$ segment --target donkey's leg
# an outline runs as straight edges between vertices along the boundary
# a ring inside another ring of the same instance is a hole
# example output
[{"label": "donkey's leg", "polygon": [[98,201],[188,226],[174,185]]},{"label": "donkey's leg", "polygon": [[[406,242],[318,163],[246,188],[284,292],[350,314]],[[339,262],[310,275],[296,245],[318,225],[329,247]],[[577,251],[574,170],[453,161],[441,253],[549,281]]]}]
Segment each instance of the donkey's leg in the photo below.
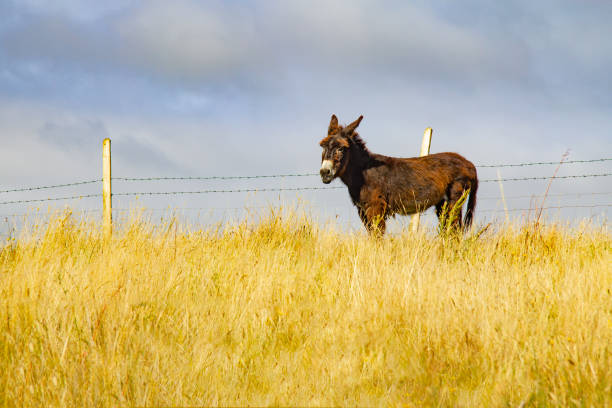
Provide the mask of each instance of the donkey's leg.
[{"label": "donkey's leg", "polygon": [[[464,191],[463,183],[455,181],[450,187],[448,192],[449,198],[447,207],[449,212],[451,211],[457,202],[461,197]],[[455,227],[456,226],[460,228],[462,227],[462,208],[459,208],[457,212],[457,216],[453,223]]]},{"label": "donkey's leg", "polygon": [[385,232],[386,226],[386,213],[387,205],[381,194],[373,194],[374,197],[366,204],[365,213],[365,220],[364,224],[370,233],[380,235],[382,236]]},{"label": "donkey's leg", "polygon": [[362,222],[366,229],[370,234],[378,234],[382,235],[385,231],[385,219],[381,216],[375,215],[375,211],[370,208],[366,210],[359,208],[358,213]]},{"label": "donkey's leg", "polygon": [[445,203],[448,211],[448,204],[446,200],[442,200],[435,206],[436,210],[436,214],[439,220],[442,215],[443,210]]},{"label": "donkey's leg", "polygon": [[384,235],[386,228],[386,221],[384,215],[384,211],[380,211],[379,209],[368,208],[366,211],[367,224],[366,227],[371,234]]}]

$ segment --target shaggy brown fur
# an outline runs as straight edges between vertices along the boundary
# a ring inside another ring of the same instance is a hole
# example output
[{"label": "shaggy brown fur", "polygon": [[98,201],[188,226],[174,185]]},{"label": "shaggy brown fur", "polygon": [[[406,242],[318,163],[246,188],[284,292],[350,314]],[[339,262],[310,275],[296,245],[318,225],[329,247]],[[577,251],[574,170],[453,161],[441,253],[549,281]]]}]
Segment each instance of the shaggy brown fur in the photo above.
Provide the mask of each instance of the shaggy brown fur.
[{"label": "shaggy brown fur", "polygon": [[[366,148],[365,143],[355,131],[363,116],[346,127],[339,125],[336,115],[332,115],[327,136],[319,142],[323,148],[321,174],[322,181],[327,184],[338,176],[347,187],[353,203],[357,208],[360,218],[369,232],[384,234],[385,228],[385,219],[396,214],[405,215],[424,211],[431,206],[435,206],[437,215],[441,216],[442,209],[445,203],[449,209],[459,200],[465,190],[470,190],[464,223],[470,227],[473,218],[478,184],[476,168],[472,163],[457,153],[438,153],[422,157],[408,158],[396,158],[373,153]],[[461,212],[458,213],[457,226],[461,228]]]}]

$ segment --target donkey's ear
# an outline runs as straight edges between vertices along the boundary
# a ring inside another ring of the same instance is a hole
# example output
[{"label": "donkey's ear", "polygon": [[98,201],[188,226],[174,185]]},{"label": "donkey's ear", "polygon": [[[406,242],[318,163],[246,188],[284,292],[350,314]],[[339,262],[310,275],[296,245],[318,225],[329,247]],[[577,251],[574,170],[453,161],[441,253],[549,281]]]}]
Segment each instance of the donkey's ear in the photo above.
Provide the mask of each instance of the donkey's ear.
[{"label": "donkey's ear", "polygon": [[339,129],[338,120],[335,114],[332,114],[332,115],[328,130],[328,134],[336,133],[332,131]]},{"label": "donkey's ear", "polygon": [[355,130],[359,125],[362,119],[363,119],[363,115],[362,114],[359,118],[350,124],[345,128],[344,129],[345,134],[350,136]]}]

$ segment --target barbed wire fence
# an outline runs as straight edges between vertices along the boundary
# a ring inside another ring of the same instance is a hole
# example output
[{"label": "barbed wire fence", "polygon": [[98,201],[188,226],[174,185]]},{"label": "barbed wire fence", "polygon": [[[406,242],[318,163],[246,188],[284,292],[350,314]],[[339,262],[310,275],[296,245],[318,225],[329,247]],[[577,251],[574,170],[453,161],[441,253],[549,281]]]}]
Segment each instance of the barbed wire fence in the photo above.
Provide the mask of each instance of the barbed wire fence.
[{"label": "barbed wire fence", "polygon": [[[89,185],[102,184],[102,179],[76,181],[68,183],[0,189],[0,216],[5,217],[28,216],[27,211],[11,214],[2,214],[2,206],[52,203],[86,199],[101,198],[103,193],[70,194],[51,197],[10,199],[10,194],[24,194],[49,190],[63,191]],[[330,186],[263,187],[233,188],[220,189],[216,188],[185,190],[157,191],[121,191],[112,193],[113,197],[156,197],[225,194],[287,192],[309,192],[346,189],[345,185]],[[112,177],[112,181],[128,186],[132,183],[146,184],[158,182],[179,181],[184,182],[226,180],[237,181],[244,180],[250,183],[255,180],[304,179],[319,177],[319,173],[281,173],[261,175],[193,176],[131,177]],[[612,195],[612,191],[590,191],[588,192],[569,192],[548,194],[547,197],[564,198],[590,198],[607,199],[603,202],[555,205],[541,206],[537,209],[599,208],[604,209],[612,207],[612,199],[605,198]],[[529,182],[549,180],[572,180],[605,178],[612,176],[612,172],[591,172],[584,174],[573,174],[557,176],[540,176],[485,178],[480,179],[479,183]],[[475,165],[479,169],[491,169],[559,165],[559,161],[541,161],[537,162],[486,164]],[[209,211],[226,210],[237,211],[256,207],[229,207],[196,207],[150,208],[149,211],[167,211],[171,210],[194,211]],[[520,194],[502,197],[501,195],[478,196],[479,201],[528,199],[541,201],[545,196],[534,194]],[[478,210],[477,213],[511,213],[531,211],[534,207],[505,208],[487,208]],[[568,160],[561,163],[564,168],[571,164],[581,164],[606,163],[612,161],[612,157],[582,160]],[[82,213],[95,213],[103,211],[98,208],[85,208]],[[118,213],[131,211],[127,208],[114,208],[113,211]],[[260,206],[256,208],[267,208],[267,206]]]}]

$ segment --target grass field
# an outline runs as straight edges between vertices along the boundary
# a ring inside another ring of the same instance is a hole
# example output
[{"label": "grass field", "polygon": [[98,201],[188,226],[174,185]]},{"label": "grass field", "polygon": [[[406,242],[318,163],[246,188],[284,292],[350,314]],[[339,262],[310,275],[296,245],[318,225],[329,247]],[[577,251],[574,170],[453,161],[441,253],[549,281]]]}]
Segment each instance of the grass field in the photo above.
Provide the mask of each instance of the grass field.
[{"label": "grass field", "polygon": [[111,241],[102,240],[99,224],[82,222],[67,214],[54,218],[48,225],[35,227],[3,245],[0,255],[0,406],[124,406],[246,405],[491,406],[612,406],[612,239],[607,226],[568,227],[561,225],[492,227],[478,237],[469,234],[464,238],[410,232],[378,239],[317,224],[305,217],[292,213],[272,215],[256,223],[246,223],[193,232],[173,221],[161,226],[136,219],[117,228]]}]

